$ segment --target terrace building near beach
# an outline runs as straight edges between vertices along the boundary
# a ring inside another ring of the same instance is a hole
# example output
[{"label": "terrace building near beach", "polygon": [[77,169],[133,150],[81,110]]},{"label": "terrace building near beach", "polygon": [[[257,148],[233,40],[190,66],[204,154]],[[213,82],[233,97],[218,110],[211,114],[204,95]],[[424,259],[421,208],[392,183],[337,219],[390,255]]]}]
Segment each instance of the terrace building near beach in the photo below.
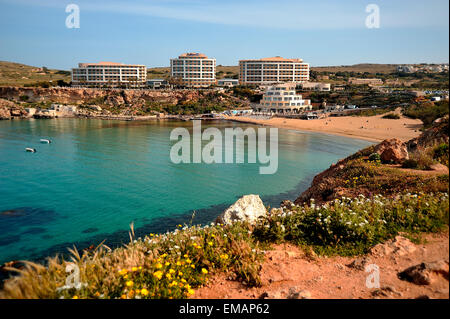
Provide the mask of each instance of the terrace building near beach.
[{"label": "terrace building near beach", "polygon": [[374,86],[383,84],[383,80],[379,78],[355,78],[351,77],[348,81],[349,84],[358,85],[367,85],[371,86],[374,85]]},{"label": "terrace building near beach", "polygon": [[278,57],[273,57],[254,60],[239,60],[239,80],[240,84],[250,84],[263,85],[286,82],[301,83],[309,81],[310,73],[309,63],[305,63],[302,59],[287,59],[277,56]]},{"label": "terrace building near beach", "polygon": [[299,86],[302,90],[309,91],[330,91],[331,89],[331,85],[330,83],[314,82],[304,82],[303,84],[302,82]]},{"label": "terrace building near beach", "polygon": [[147,76],[147,69],[145,65],[129,64],[110,62],[101,62],[97,63],[79,63],[77,68],[72,68],[72,86],[83,87],[119,87],[140,88],[145,87]]},{"label": "terrace building near beach", "polygon": [[256,109],[259,112],[284,113],[299,113],[302,111],[311,110],[312,108],[311,101],[303,99],[302,95],[296,93],[296,83],[287,83],[283,84],[280,84],[268,87],[267,91],[264,93],[259,105]]},{"label": "terrace building near beach", "polygon": [[170,65],[171,77],[180,79],[183,85],[187,87],[207,87],[216,83],[216,59],[207,57],[206,55],[199,53],[185,53],[176,58],[170,59]]},{"label": "terrace building near beach", "polygon": [[218,79],[218,86],[225,87],[233,87],[239,84],[239,80],[238,79],[224,78],[222,79]]}]

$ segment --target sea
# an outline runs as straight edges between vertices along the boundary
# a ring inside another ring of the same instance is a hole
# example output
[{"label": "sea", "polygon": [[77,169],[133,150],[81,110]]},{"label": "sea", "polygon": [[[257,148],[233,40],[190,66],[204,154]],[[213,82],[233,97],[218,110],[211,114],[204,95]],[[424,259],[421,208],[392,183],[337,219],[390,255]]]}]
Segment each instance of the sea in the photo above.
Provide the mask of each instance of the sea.
[{"label": "sea", "polygon": [[[260,174],[261,163],[174,163],[169,153],[176,142],[170,139],[171,132],[178,128],[185,128],[192,134],[192,122],[174,120],[132,121],[62,118],[57,119],[35,119],[0,121],[0,264],[13,260],[43,261],[48,256],[68,254],[67,248],[75,247],[80,250],[97,245],[104,241],[109,247],[117,247],[129,242],[130,223],[134,226],[136,237],[142,237],[150,233],[161,233],[175,229],[178,224],[186,225],[209,224],[227,207],[245,194],[258,194],[267,207],[278,207],[283,199],[293,200],[309,187],[314,176],[339,160],[373,143],[367,141],[320,133],[278,129],[278,170],[273,174]],[[201,122],[202,129],[213,127],[223,133],[227,128],[258,129],[255,125],[216,120]],[[26,152],[24,148],[36,148],[36,153]],[[41,143],[39,139],[50,139],[50,144]],[[220,142],[224,154],[226,144]]]}]

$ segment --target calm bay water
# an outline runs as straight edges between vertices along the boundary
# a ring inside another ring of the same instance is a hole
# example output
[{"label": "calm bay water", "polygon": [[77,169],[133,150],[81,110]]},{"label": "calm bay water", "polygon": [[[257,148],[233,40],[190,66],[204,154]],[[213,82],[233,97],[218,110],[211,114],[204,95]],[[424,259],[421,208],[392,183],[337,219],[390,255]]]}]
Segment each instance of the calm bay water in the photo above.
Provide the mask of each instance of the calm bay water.
[{"label": "calm bay water", "polygon": [[[75,244],[80,249],[105,240],[113,246],[127,241],[129,224],[134,221],[137,235],[170,230],[180,223],[189,223],[193,210],[197,211],[194,222],[203,224],[213,221],[220,212],[244,194],[259,194],[266,205],[277,206],[282,199],[294,199],[309,186],[313,177],[332,163],[370,144],[370,142],[329,135],[285,130],[279,130],[279,167],[277,173],[272,175],[259,175],[259,164],[172,164],[169,154],[173,142],[168,139],[172,128],[183,126],[191,128],[191,122],[162,121],[158,122],[133,122],[72,119],[57,119],[53,120],[24,120],[0,121],[0,263],[15,259],[38,259],[57,252],[67,252],[66,248]],[[212,125],[222,130],[226,127],[248,127],[252,125],[215,121],[202,123],[202,129]],[[52,139],[52,144],[39,144],[40,137]],[[38,149],[36,153],[25,153],[26,146]]]}]

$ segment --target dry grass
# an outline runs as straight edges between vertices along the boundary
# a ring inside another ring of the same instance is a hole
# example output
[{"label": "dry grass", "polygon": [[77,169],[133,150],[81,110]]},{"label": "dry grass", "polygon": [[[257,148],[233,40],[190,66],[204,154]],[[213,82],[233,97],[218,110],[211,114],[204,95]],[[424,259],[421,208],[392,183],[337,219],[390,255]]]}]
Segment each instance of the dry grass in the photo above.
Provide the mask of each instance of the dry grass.
[{"label": "dry grass", "polygon": [[9,85],[12,86],[22,86],[26,84],[30,84],[38,82],[43,82],[51,81],[55,82],[58,80],[63,80],[69,83],[71,79],[70,75],[64,74],[58,74],[58,72],[61,73],[61,70],[56,70],[50,69],[45,73],[38,69],[41,67],[36,67],[12,62],[0,61],[0,85],[5,86]]},{"label": "dry grass", "polygon": [[362,73],[366,72],[373,73],[391,73],[396,71],[397,65],[391,64],[371,64],[365,63],[367,64],[360,64],[340,66],[330,66],[312,67],[311,70],[319,72],[358,72]]},{"label": "dry grass", "polygon": [[[215,225],[203,227],[195,226],[179,228],[173,232],[159,235],[150,234],[144,238],[135,239],[132,226],[130,233],[130,244],[113,250],[102,244],[92,251],[79,252],[74,248],[69,250],[72,257],[67,261],[57,257],[49,258],[46,267],[25,261],[25,267],[19,270],[15,269],[9,270],[18,272],[19,276],[7,280],[0,294],[0,298],[28,299],[45,298],[123,298],[186,298],[195,293],[193,289],[205,283],[212,272],[224,272],[250,286],[260,285],[259,273],[262,256],[257,243],[251,240],[248,224],[237,223],[231,226]],[[79,278],[82,285],[79,289],[64,286],[69,275],[65,268],[72,263],[76,264],[79,271]]]}]

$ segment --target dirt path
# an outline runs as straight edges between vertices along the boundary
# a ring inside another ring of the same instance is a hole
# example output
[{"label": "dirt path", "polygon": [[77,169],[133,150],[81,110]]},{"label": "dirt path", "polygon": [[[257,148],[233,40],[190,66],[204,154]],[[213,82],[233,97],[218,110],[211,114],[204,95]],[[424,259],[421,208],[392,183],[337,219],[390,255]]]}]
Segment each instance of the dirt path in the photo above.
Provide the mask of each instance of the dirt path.
[{"label": "dirt path", "polygon": [[[366,256],[370,259],[359,269],[347,266],[355,260],[361,261],[361,258],[341,257],[316,257],[312,259],[296,246],[290,245],[275,245],[273,250],[267,251],[261,274],[263,283],[262,288],[246,288],[239,282],[227,280],[224,274],[211,279],[207,285],[198,289],[195,294],[195,298],[217,298],[222,299],[245,298],[286,298],[293,292],[297,292],[297,298],[329,299],[388,298],[449,298],[448,264],[449,252],[449,233],[441,234],[433,234],[425,235],[425,244],[416,245],[403,238],[397,243],[387,243],[377,246],[373,253]],[[397,274],[409,267],[425,262],[442,261],[446,261],[446,275],[432,273],[433,282],[429,285],[420,285],[399,279]],[[369,273],[363,269],[369,264],[376,264],[379,268],[380,288],[367,288],[366,280]],[[400,249],[391,251],[396,245]]]},{"label": "dirt path", "polygon": [[439,163],[431,165],[431,170],[424,170],[414,169],[402,168],[401,164],[384,164],[389,167],[396,168],[402,171],[419,175],[438,175],[449,174],[449,168],[442,164]]}]

